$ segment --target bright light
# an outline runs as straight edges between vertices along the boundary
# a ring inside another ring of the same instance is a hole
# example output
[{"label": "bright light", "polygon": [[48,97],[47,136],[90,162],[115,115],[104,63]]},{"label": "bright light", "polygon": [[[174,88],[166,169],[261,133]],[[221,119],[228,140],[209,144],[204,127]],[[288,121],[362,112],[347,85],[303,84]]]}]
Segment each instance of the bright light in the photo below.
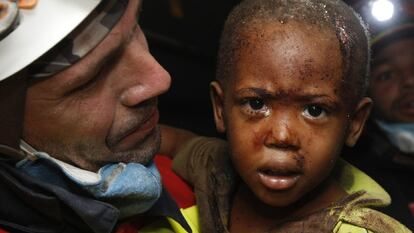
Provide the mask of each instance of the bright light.
[{"label": "bright light", "polygon": [[377,0],[373,3],[372,8],[371,14],[379,21],[386,21],[392,18],[394,14],[394,4],[388,0]]}]

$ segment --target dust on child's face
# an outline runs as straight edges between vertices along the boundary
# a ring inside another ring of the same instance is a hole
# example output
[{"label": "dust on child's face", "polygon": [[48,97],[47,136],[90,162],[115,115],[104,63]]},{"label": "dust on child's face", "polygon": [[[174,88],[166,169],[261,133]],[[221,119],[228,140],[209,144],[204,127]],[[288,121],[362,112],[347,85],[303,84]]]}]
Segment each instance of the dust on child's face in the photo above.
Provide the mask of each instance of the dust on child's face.
[{"label": "dust on child's face", "polygon": [[224,110],[226,118],[225,123],[231,150],[234,166],[244,181],[260,200],[272,206],[286,206],[298,200],[324,180],[330,173],[345,141],[348,122],[346,105],[340,94],[342,75],[342,63],[338,41],[334,33],[318,28],[306,26],[293,22],[282,24],[275,22],[260,25],[260,31],[247,31],[243,35],[246,40],[238,55],[234,76],[226,87]]}]

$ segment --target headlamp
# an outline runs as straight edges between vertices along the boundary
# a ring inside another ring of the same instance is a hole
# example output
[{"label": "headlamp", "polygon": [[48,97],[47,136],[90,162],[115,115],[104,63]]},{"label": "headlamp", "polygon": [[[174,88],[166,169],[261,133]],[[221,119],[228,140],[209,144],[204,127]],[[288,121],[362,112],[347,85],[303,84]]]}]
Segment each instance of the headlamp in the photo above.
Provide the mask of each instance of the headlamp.
[{"label": "headlamp", "polygon": [[354,9],[361,15],[363,19],[368,25],[369,30],[371,34],[371,44],[377,46],[381,42],[400,35],[406,36],[414,33],[414,0],[360,0],[353,5]]},{"label": "headlamp", "polygon": [[394,17],[394,5],[391,1],[387,0],[377,0],[372,3],[371,13],[372,15],[377,21],[382,22],[389,20]]}]

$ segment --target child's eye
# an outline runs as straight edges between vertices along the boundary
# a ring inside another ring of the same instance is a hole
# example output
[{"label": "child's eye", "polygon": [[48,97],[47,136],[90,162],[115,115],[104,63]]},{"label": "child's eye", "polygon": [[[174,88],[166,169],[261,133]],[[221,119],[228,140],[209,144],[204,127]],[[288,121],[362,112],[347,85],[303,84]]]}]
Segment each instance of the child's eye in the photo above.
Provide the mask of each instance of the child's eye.
[{"label": "child's eye", "polygon": [[268,116],[270,112],[270,110],[267,106],[264,100],[260,98],[254,97],[252,98],[246,98],[243,102],[242,110],[248,115],[253,116]]},{"label": "child's eye", "polygon": [[259,110],[263,108],[265,104],[263,100],[256,98],[254,99],[252,99],[248,100],[248,103],[250,107],[254,110]]},{"label": "child's eye", "polygon": [[326,112],[324,108],[318,105],[314,104],[312,105],[310,105],[306,106],[303,112],[303,115],[308,118],[315,119],[321,118],[326,116]]}]

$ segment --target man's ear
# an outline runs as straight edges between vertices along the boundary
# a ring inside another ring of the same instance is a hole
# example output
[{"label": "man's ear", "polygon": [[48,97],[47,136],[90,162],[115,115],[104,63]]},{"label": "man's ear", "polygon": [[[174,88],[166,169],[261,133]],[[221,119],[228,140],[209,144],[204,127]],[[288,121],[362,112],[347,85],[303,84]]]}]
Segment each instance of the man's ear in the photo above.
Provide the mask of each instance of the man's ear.
[{"label": "man's ear", "polygon": [[225,127],[224,118],[224,94],[223,90],[221,86],[217,81],[214,81],[210,83],[210,95],[212,103],[215,123],[217,131],[221,133],[224,133],[226,129]]},{"label": "man's ear", "polygon": [[369,97],[364,97],[358,104],[353,115],[349,126],[348,133],[346,141],[346,145],[350,147],[353,147],[356,143],[362,132],[366,121],[368,118],[371,111],[372,105],[372,101]]}]

